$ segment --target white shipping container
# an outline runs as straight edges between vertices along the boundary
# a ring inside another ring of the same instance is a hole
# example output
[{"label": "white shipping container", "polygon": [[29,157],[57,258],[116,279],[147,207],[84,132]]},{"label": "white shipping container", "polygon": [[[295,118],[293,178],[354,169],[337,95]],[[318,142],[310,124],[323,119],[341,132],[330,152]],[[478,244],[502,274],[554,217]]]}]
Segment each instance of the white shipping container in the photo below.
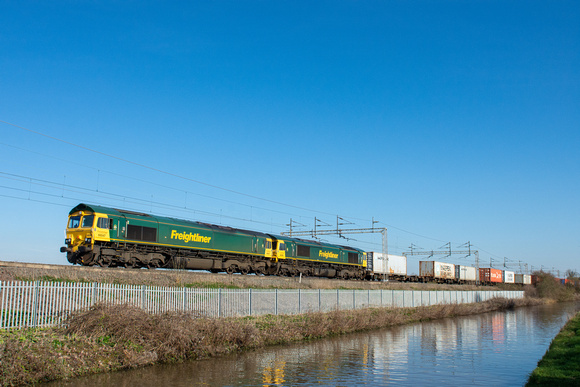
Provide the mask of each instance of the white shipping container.
[{"label": "white shipping container", "polygon": [[464,281],[476,281],[476,268],[462,265],[456,265],[455,268],[455,278]]},{"label": "white shipping container", "polygon": [[419,261],[420,266],[419,268],[420,276],[426,277],[430,277],[438,279],[455,279],[455,265],[453,264],[434,261]]},{"label": "white shipping container", "polygon": [[515,283],[515,272],[511,271],[503,271],[503,282],[506,283]]},{"label": "white shipping container", "polygon": [[525,284],[523,285],[531,284],[531,275],[521,274],[515,274],[515,283],[518,284]]},{"label": "white shipping container", "polygon": [[405,256],[401,256],[389,254],[387,254],[388,262],[385,258],[383,253],[377,252],[370,252],[366,254],[369,261],[366,265],[372,264],[372,268],[373,272],[383,274],[397,275],[406,276],[407,272],[407,259]]}]

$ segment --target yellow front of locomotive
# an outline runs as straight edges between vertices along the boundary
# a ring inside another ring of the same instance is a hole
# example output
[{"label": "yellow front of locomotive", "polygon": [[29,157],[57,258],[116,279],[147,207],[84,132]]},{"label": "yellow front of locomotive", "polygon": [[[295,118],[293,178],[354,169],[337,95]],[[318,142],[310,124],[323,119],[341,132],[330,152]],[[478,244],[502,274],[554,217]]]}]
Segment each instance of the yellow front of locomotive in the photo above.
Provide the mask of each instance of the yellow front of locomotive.
[{"label": "yellow front of locomotive", "polygon": [[97,230],[95,223],[98,214],[91,211],[82,210],[74,212],[69,215],[66,231],[66,237],[65,242],[66,246],[61,248],[61,252],[66,252],[68,262],[75,264],[90,264],[93,254],[92,254]]}]

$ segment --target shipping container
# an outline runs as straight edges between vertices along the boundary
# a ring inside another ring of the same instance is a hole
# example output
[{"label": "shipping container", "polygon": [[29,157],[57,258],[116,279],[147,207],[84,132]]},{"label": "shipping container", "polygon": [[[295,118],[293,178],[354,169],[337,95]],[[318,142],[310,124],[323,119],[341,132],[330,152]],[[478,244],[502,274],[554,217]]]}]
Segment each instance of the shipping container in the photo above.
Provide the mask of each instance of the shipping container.
[{"label": "shipping container", "polygon": [[467,281],[471,282],[471,281],[475,282],[477,278],[476,273],[476,268],[463,265],[455,265],[455,278],[460,281]]},{"label": "shipping container", "polygon": [[389,254],[387,254],[388,261],[384,254],[379,252],[368,252],[367,255],[367,268],[375,273],[382,274],[387,274],[394,276],[406,276],[407,272],[407,257]]},{"label": "shipping container", "polygon": [[518,284],[527,285],[532,284],[532,277],[531,275],[521,274],[515,274],[515,283]]},{"label": "shipping container", "polygon": [[515,283],[515,273],[516,272],[504,270],[506,271],[503,271],[503,282],[506,283]]},{"label": "shipping container", "polygon": [[453,264],[434,261],[420,261],[419,264],[420,264],[419,271],[421,277],[425,277],[432,278],[440,280],[451,280],[455,279],[455,265]]},{"label": "shipping container", "polygon": [[502,275],[502,271],[498,269],[488,268],[480,268],[479,270],[480,282],[485,283],[502,283],[503,280]]}]

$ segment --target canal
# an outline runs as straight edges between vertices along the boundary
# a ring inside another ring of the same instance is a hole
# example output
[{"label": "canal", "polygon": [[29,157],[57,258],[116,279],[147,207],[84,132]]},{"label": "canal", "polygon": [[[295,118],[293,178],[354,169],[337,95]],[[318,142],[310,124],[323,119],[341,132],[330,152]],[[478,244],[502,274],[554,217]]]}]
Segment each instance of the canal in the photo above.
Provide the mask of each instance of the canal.
[{"label": "canal", "polygon": [[523,308],[502,312],[497,312],[426,322],[288,346],[272,347],[225,357],[92,376],[67,382],[52,383],[51,386],[188,386],[195,385],[218,386],[266,386],[270,385],[291,386],[348,386],[358,384],[373,386],[390,384],[403,386],[434,385],[521,386],[544,354],[553,338],[569,318],[580,309],[580,304],[566,303]]}]

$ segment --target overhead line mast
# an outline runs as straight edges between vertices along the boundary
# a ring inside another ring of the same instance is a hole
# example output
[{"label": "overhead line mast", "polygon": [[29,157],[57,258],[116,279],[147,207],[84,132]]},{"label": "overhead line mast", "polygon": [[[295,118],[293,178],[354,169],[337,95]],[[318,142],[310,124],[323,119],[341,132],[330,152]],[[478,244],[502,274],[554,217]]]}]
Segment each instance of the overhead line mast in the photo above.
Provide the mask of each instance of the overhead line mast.
[{"label": "overhead line mast", "polygon": [[336,229],[319,229],[318,226],[331,226],[328,224],[315,217],[314,220],[314,229],[309,231],[293,231],[293,224],[297,223],[291,219],[289,225],[289,232],[282,232],[281,234],[291,237],[306,236],[312,236],[314,239],[321,235],[338,235],[340,238],[349,239],[343,235],[372,233],[382,233],[382,254],[383,252],[388,268],[388,251],[387,228],[375,228],[374,225],[379,222],[372,219],[372,228],[358,228],[354,229],[346,228],[347,229],[339,227],[341,226],[355,223],[346,221],[343,217],[337,216]]}]

